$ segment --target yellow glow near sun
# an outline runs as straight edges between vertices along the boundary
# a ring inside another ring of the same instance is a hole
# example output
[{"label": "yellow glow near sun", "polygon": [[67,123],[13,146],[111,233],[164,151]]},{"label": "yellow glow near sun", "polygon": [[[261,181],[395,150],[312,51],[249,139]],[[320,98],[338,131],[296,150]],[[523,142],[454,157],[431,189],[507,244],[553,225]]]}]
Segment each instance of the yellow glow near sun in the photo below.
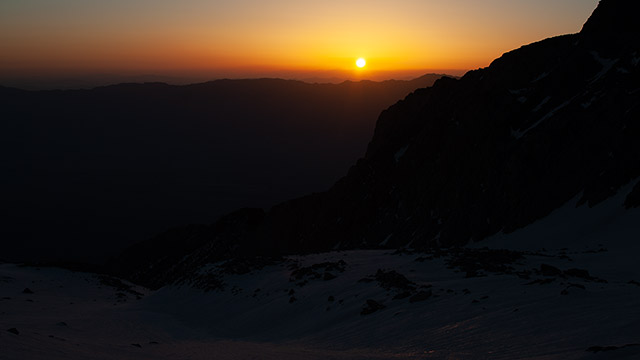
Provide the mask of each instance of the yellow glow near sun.
[{"label": "yellow glow near sun", "polygon": [[358,58],[356,61],[356,66],[360,68],[363,68],[366,64],[366,60],[363,58]]}]

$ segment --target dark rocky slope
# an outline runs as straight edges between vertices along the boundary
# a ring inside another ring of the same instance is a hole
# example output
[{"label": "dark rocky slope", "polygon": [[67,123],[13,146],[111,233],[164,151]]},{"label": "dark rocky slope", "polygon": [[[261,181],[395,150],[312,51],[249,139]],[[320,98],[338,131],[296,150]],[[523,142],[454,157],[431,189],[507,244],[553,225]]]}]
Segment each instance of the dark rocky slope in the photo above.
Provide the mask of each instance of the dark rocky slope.
[{"label": "dark rocky slope", "polygon": [[[442,78],[432,87],[418,90],[382,113],[365,156],[326,193],[317,193],[277,205],[268,212],[255,230],[246,232],[233,247],[218,248],[215,252],[200,251],[200,256],[214,260],[236,255],[294,253],[335,249],[408,246],[418,248],[459,245],[478,240],[501,231],[509,232],[532,223],[579,195],[581,203],[593,206],[612,195],[622,186],[640,178],[640,24],[634,17],[640,9],[638,2],[602,0],[580,33],[547,39],[504,54],[487,68],[469,72],[461,79]],[[636,185],[626,202],[628,207],[640,205],[640,185]]]},{"label": "dark rocky slope", "polygon": [[[637,12],[639,4],[610,0],[602,2],[579,34],[556,37],[526,46],[505,54],[485,69],[469,72],[461,80],[441,79],[431,88],[419,90],[381,114],[366,154],[328,193],[313,195],[277,206],[268,213],[257,238],[283,252],[329,249],[336,246],[341,248],[412,245],[416,247],[461,244],[502,231],[509,232],[533,222],[581,193],[581,201],[592,206],[612,195],[622,186],[640,175],[640,24],[629,15]],[[627,205],[637,205],[632,193]]]}]

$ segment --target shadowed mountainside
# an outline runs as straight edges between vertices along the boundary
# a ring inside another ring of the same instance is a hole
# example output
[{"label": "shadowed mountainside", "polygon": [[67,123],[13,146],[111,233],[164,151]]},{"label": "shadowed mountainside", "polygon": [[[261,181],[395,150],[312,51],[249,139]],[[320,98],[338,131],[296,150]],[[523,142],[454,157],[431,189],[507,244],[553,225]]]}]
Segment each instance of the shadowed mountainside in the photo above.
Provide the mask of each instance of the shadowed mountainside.
[{"label": "shadowed mountainside", "polygon": [[161,83],[123,84],[84,90],[26,91],[0,87],[2,163],[2,237],[7,240],[1,256],[10,261],[53,259],[100,261],[126,246],[180,224],[207,223],[226,212],[243,206],[268,207],[283,199],[328,189],[365,150],[379,113],[415,89],[432,85],[441,75],[430,74],[411,81],[349,82],[338,84],[313,84],[278,79],[222,80],[185,86],[173,86]]},{"label": "shadowed mountainside", "polygon": [[[634,17],[640,6],[634,2],[602,0],[580,33],[547,39],[504,54],[487,68],[469,72],[462,79],[442,78],[432,87],[416,91],[381,114],[366,154],[328,191],[285,202],[264,213],[256,210],[254,223],[243,231],[217,231],[200,237],[201,248],[185,251],[183,260],[168,266],[187,266],[232,256],[273,255],[355,248],[404,247],[422,248],[465,244],[501,232],[510,232],[534,222],[578,196],[582,205],[593,206],[615,194],[617,190],[640,176],[640,26]],[[176,280],[180,273],[149,283],[149,264],[156,264],[161,257],[141,262],[140,247],[131,249],[112,264],[118,273],[141,283],[156,286]],[[625,201],[628,207],[640,206],[640,185],[636,185]],[[228,216],[236,225],[246,222],[246,210]],[[172,239],[174,252],[181,240],[179,236]]]},{"label": "shadowed mountainside", "polygon": [[417,247],[462,244],[502,231],[510,232],[545,216],[579,194],[583,202],[592,206],[614,194],[617,189],[640,176],[640,68],[640,24],[630,16],[638,10],[639,5],[620,1],[602,1],[580,33],[548,39],[505,54],[485,69],[469,72],[461,80],[441,79],[431,88],[419,90],[381,114],[366,154],[328,193],[304,198],[278,206],[268,213],[257,238],[272,240],[281,251],[313,250],[337,246],[342,248],[410,245]]}]

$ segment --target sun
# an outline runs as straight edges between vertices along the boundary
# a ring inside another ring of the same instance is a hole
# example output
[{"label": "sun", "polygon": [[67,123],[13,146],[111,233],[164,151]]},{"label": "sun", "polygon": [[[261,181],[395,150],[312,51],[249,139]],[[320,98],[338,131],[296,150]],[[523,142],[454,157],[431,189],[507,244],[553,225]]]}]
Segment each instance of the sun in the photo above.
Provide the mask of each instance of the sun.
[{"label": "sun", "polygon": [[359,68],[363,68],[366,64],[366,60],[363,58],[358,58],[356,61],[356,66]]}]

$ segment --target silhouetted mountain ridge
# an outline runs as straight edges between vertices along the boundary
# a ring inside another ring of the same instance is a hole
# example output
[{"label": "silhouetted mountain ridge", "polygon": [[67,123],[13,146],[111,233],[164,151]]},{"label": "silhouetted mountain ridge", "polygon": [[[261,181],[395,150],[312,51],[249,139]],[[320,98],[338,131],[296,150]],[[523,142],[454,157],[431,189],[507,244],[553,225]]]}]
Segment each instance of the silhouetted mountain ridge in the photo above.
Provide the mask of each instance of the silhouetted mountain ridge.
[{"label": "silhouetted mountain ridge", "polygon": [[[419,90],[381,114],[366,155],[325,195],[297,201],[276,207],[267,216],[257,244],[271,238],[281,251],[342,248],[410,245],[416,247],[462,244],[502,231],[510,232],[546,215],[580,193],[584,202],[594,205],[615,193],[618,188],[640,176],[640,149],[636,140],[639,134],[638,51],[637,41],[640,27],[636,22],[629,23],[628,11],[638,5],[604,0],[585,27],[590,30],[585,33],[551,38],[505,54],[485,69],[469,72],[459,80],[442,78],[431,88]],[[602,32],[617,39],[626,39],[618,49],[596,41]],[[299,220],[292,222],[300,227],[288,225],[294,212]]]},{"label": "silhouetted mountain ridge", "polygon": [[[501,232],[510,232],[530,224],[578,196],[580,204],[595,205],[614,194],[624,185],[640,178],[640,68],[640,24],[635,19],[639,5],[635,2],[602,0],[580,33],[555,37],[531,44],[505,54],[486,68],[469,72],[460,79],[442,78],[429,88],[419,89],[381,113],[366,153],[328,192],[314,194],[282,203],[268,211],[259,226],[229,247],[210,252],[203,248],[190,256],[207,257],[212,261],[232,256],[273,255],[355,248],[404,247],[421,248],[461,245]],[[144,282],[147,276],[142,263],[133,266],[133,280]],[[626,202],[629,207],[638,205],[640,185],[636,185]]]}]

